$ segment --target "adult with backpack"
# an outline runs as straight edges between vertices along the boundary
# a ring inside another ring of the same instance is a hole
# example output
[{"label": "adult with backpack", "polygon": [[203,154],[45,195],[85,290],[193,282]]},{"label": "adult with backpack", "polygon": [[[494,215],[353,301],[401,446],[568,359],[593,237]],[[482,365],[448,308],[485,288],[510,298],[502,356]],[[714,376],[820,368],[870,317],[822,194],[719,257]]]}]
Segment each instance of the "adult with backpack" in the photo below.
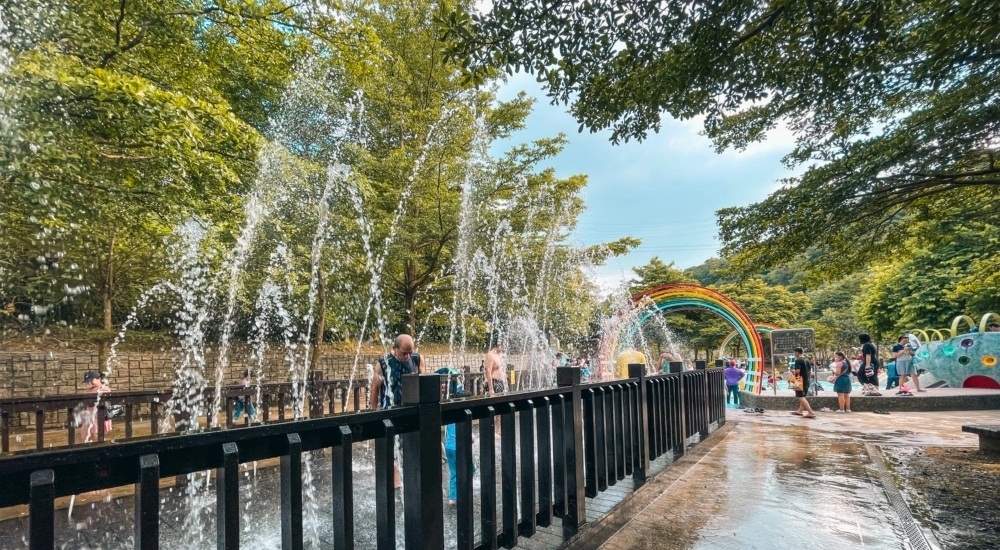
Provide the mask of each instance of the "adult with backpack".
[{"label": "adult with backpack", "polygon": [[879,382],[878,379],[879,365],[877,348],[872,342],[870,336],[866,332],[859,335],[859,340],[862,345],[859,358],[860,362],[860,366],[857,373],[857,377],[862,386],[862,395],[873,396],[882,396],[878,389]]},{"label": "adult with backpack", "polygon": [[[372,410],[382,410],[402,405],[402,376],[408,374],[420,374],[420,357],[415,351],[415,344],[413,338],[406,334],[400,334],[395,339],[390,353],[379,359],[373,375],[370,387],[370,405]],[[397,466],[393,466],[394,487],[398,489],[402,487],[402,483]]]}]

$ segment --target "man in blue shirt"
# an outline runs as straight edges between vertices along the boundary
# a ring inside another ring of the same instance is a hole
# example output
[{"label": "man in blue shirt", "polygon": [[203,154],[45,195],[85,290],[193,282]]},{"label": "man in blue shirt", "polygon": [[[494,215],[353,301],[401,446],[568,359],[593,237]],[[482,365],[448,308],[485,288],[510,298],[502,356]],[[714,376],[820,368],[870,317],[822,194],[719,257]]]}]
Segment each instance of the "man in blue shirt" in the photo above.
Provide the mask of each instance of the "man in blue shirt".
[{"label": "man in blue shirt", "polygon": [[[407,374],[419,374],[420,368],[420,356],[414,352],[415,344],[413,338],[406,334],[400,334],[395,339],[390,353],[384,357],[380,357],[374,371],[370,388],[370,404],[372,410],[386,409],[395,406],[402,405],[402,375]],[[398,468],[394,466],[394,487],[398,489],[403,487]]]},{"label": "man in blue shirt", "polygon": [[390,353],[384,357],[379,358],[371,383],[370,394],[370,403],[372,410],[384,409],[402,404],[402,376],[406,374],[419,374],[420,368],[420,356],[414,352],[415,345],[412,336],[405,334],[400,334],[395,339]]}]

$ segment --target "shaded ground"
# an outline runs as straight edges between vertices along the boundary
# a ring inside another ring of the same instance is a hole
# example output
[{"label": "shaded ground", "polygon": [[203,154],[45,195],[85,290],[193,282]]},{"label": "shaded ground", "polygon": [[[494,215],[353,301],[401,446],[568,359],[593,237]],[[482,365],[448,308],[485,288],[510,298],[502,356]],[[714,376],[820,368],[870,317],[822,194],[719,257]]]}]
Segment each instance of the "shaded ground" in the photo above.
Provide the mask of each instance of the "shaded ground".
[{"label": "shaded ground", "polygon": [[1000,516],[997,512],[996,504],[1000,489],[1000,454],[984,454],[973,448],[935,447],[914,448],[888,447],[883,449],[912,514],[926,528],[930,528],[943,547],[951,549],[1000,549]]}]

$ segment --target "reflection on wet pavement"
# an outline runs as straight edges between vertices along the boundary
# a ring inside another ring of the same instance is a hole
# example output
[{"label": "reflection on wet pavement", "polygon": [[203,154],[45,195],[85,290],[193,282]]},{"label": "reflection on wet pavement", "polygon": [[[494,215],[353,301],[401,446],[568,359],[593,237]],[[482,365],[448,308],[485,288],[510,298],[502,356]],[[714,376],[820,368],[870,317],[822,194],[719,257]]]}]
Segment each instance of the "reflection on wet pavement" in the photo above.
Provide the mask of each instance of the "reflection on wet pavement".
[{"label": "reflection on wet pavement", "polygon": [[899,520],[877,479],[867,472],[871,460],[864,447],[866,441],[884,445],[947,445],[976,446],[976,439],[960,432],[962,423],[1000,423],[1000,411],[937,413],[902,413],[891,416],[866,413],[822,414],[815,420],[805,420],[780,411],[752,414],[729,410],[728,421],[737,423],[720,443],[604,545],[607,550],[668,549],[688,549],[857,548],[893,549],[910,547]]}]

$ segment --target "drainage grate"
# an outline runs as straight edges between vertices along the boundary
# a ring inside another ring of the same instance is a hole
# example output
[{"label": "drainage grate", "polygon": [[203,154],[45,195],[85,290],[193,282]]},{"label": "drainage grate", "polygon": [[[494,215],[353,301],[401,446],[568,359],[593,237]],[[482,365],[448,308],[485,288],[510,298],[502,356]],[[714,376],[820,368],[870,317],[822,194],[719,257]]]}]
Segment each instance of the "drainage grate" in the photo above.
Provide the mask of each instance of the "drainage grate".
[{"label": "drainage grate", "polygon": [[912,515],[891,474],[885,466],[885,459],[880,449],[871,443],[865,443],[866,450],[871,460],[871,468],[879,481],[891,505],[897,514],[907,537],[913,550],[935,550],[941,548],[931,533],[925,534]]}]

